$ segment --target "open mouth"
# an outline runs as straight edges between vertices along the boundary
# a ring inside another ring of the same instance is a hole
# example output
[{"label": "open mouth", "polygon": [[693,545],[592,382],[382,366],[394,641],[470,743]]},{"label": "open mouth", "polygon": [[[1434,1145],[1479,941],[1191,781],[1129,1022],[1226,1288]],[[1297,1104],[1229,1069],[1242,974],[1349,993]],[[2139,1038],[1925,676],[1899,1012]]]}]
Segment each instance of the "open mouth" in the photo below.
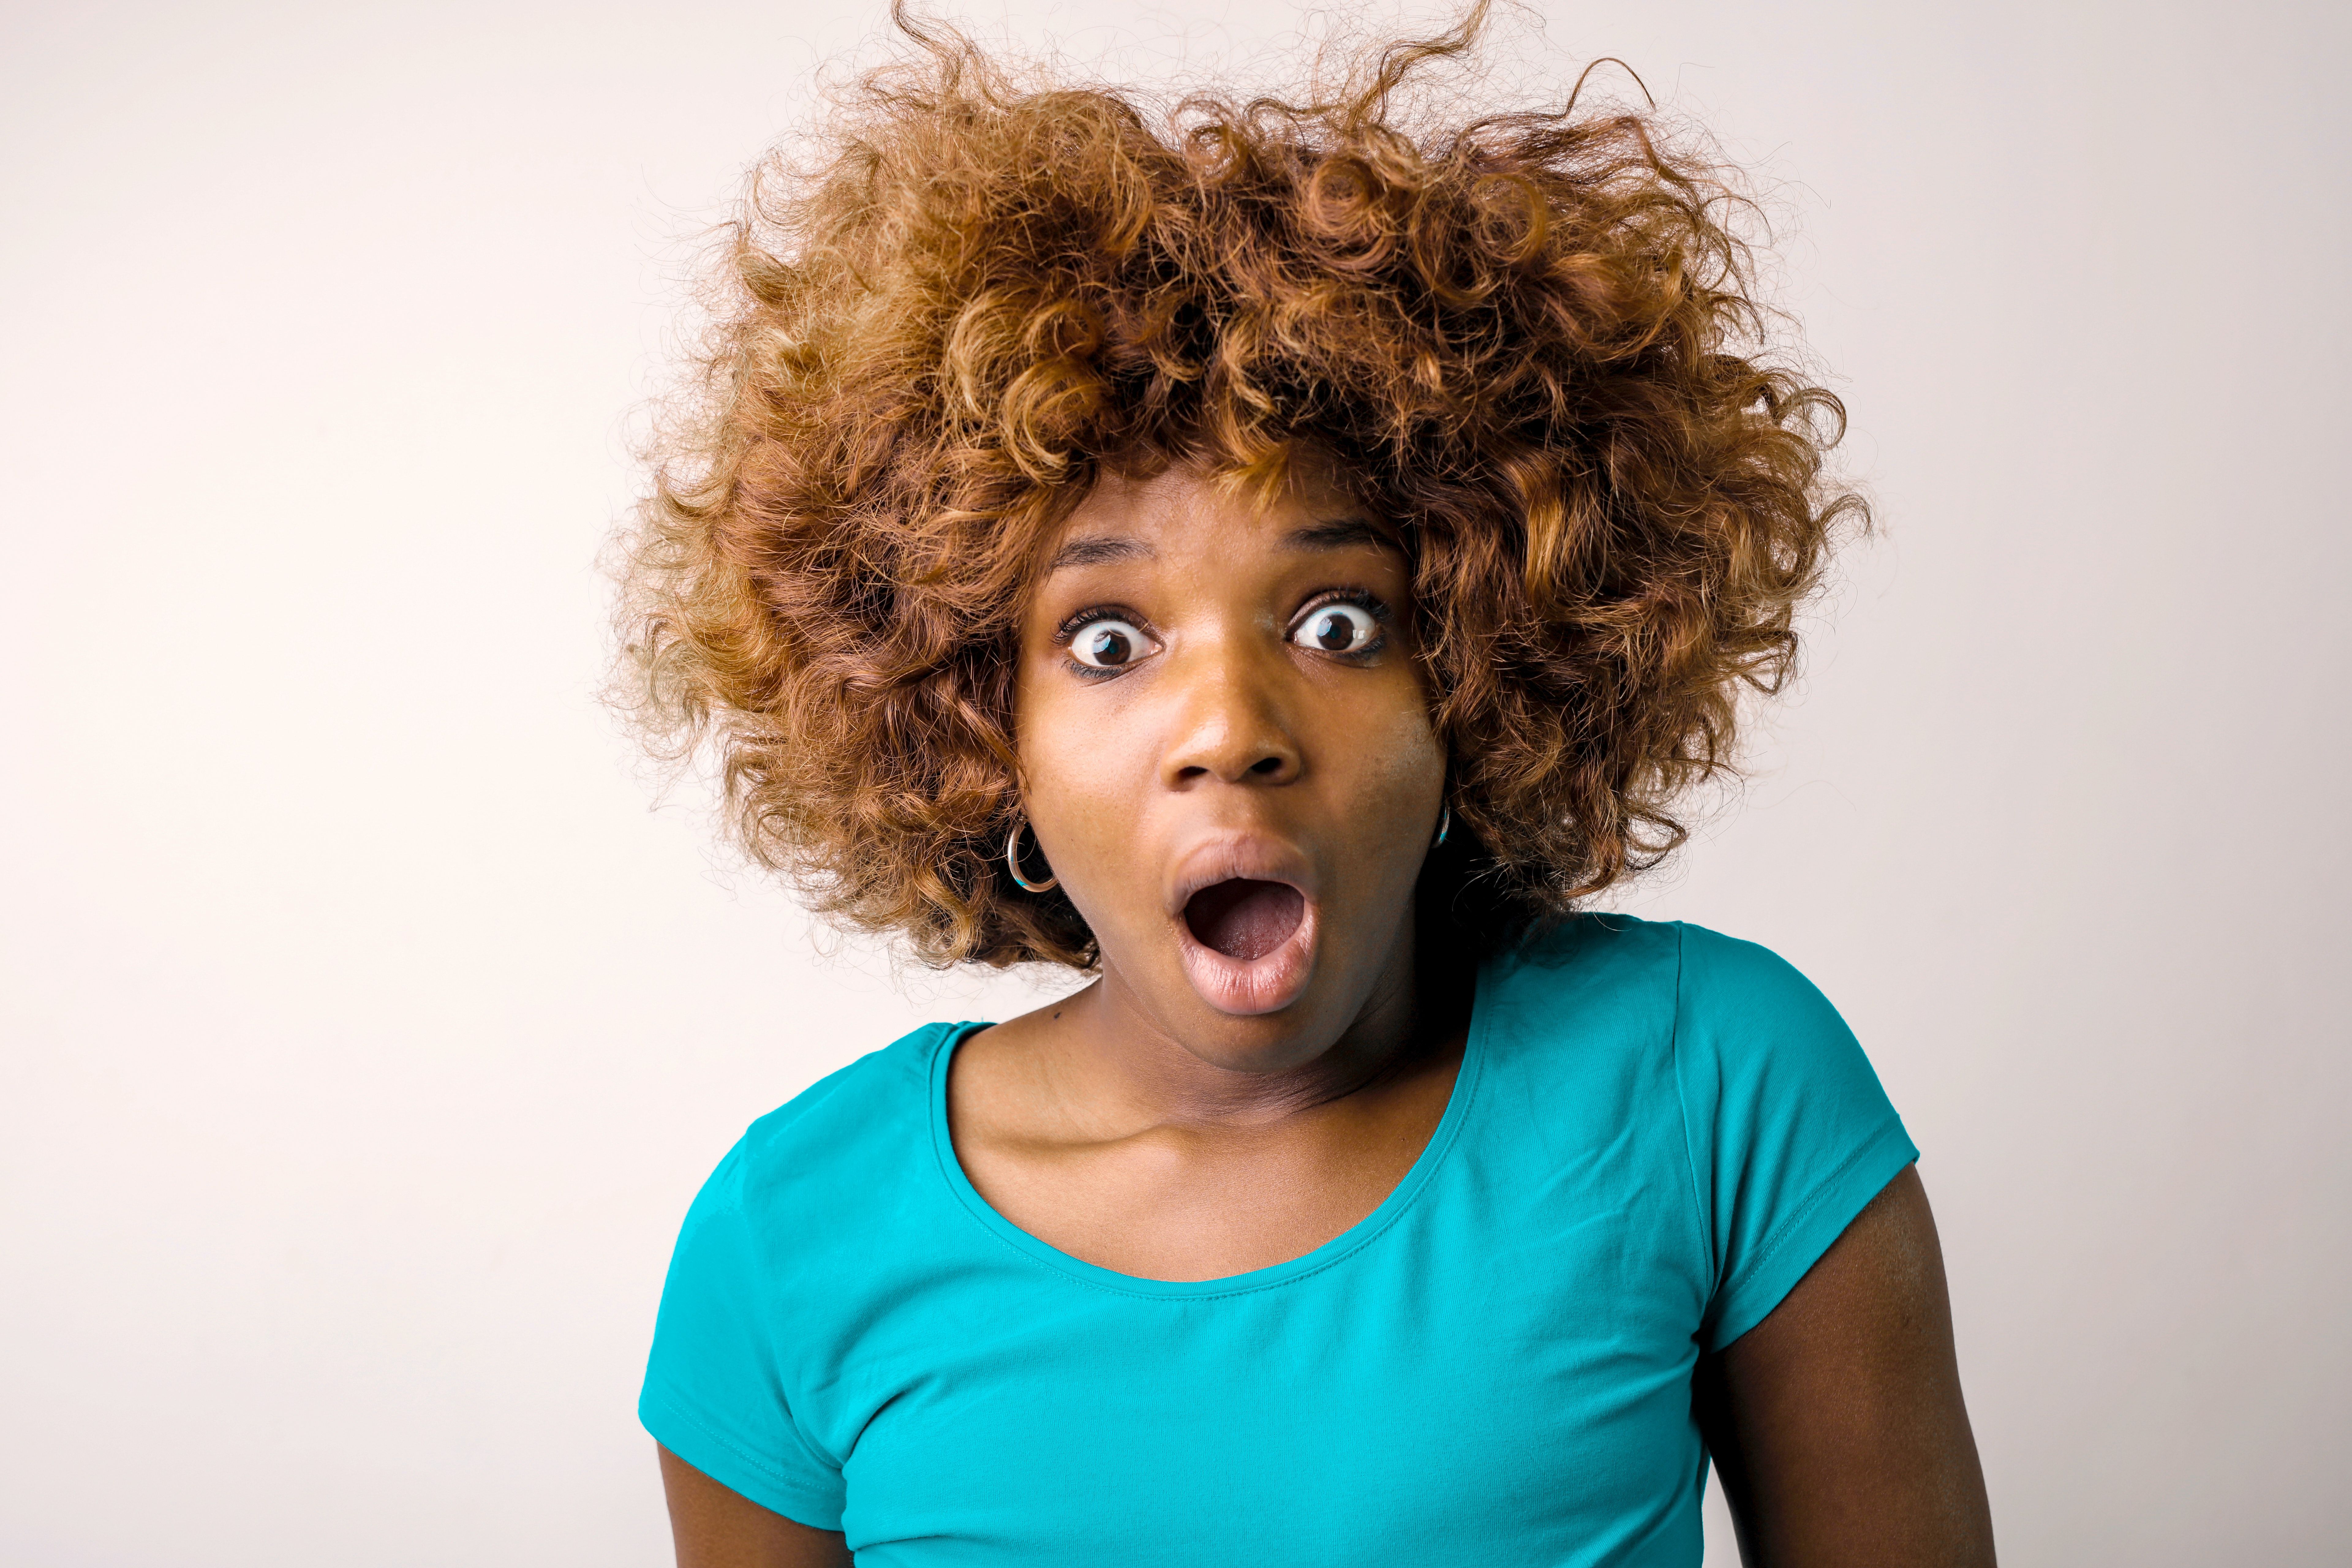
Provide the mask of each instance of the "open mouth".
[{"label": "open mouth", "polygon": [[1244,963],[1254,961],[1278,948],[1296,932],[1306,914],[1305,900],[1298,889],[1286,883],[1234,877],[1202,888],[1187,901],[1182,915],[1191,932],[1203,946]]}]

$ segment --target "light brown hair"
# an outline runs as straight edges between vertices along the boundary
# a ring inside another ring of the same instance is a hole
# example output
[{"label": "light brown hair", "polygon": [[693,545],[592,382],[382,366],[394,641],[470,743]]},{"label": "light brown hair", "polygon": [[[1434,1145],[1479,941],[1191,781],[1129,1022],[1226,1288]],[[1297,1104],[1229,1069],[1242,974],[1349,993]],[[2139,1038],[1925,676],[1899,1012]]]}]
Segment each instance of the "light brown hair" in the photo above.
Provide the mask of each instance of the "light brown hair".
[{"label": "light brown hair", "polygon": [[1823,454],[1843,427],[1838,400],[1769,356],[1733,180],[1636,111],[1523,110],[1438,123],[1391,108],[1417,71],[1473,48],[1485,4],[1448,36],[1381,50],[1325,101],[1149,99],[1010,71],[951,32],[898,16],[909,58],[862,78],[815,168],[767,164],[732,227],[698,413],[662,437],[653,487],[623,548],[621,617],[635,704],[656,744],[677,754],[714,743],[740,842],[838,921],[904,937],[927,962],[1094,963],[1094,939],[1068,900],[1014,889],[999,855],[1020,814],[1011,727],[1017,626],[1038,547],[1097,475],[1195,460],[1234,484],[1269,486],[1301,444],[1328,452],[1408,534],[1433,722],[1447,750],[1454,836],[1425,873],[1424,900],[1488,945],[1654,861],[1682,839],[1675,796],[1730,762],[1739,689],[1777,689],[1796,651],[1791,611],[1815,582],[1833,527],[1862,504],[1824,479]]}]

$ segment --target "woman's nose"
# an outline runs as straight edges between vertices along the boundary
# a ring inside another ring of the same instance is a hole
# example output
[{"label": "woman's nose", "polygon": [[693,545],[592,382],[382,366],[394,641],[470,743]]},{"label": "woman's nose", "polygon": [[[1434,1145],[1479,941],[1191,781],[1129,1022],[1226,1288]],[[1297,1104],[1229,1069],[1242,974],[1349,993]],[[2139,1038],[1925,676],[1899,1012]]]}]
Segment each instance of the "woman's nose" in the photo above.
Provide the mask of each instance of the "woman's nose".
[{"label": "woman's nose", "polygon": [[1160,769],[1163,785],[1182,789],[1211,780],[1232,784],[1285,784],[1298,776],[1304,760],[1277,685],[1283,670],[1265,668],[1269,661],[1253,650],[1230,645],[1245,637],[1187,650],[1171,673],[1178,678],[1179,709]]}]

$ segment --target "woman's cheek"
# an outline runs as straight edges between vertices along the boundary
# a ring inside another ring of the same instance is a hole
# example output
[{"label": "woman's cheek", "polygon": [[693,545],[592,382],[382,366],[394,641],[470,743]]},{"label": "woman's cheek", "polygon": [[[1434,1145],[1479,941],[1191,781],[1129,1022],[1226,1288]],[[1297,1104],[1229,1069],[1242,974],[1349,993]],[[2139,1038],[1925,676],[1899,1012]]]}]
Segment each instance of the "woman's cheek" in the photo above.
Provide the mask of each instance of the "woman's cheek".
[{"label": "woman's cheek", "polygon": [[1022,705],[1020,753],[1024,777],[1024,796],[1040,843],[1066,892],[1092,926],[1115,918],[1114,905],[1125,902],[1113,884],[1122,875],[1132,876],[1147,858],[1135,853],[1142,786],[1150,781],[1137,778],[1139,748],[1129,725],[1108,704],[1071,701],[1094,692],[1070,692],[1038,690]]},{"label": "woman's cheek", "polygon": [[1360,762],[1366,771],[1362,783],[1367,818],[1376,814],[1391,828],[1397,816],[1417,815],[1425,803],[1433,815],[1444,786],[1444,754],[1433,730],[1417,681],[1409,681],[1386,693],[1380,712],[1364,714],[1351,728],[1360,738]]}]

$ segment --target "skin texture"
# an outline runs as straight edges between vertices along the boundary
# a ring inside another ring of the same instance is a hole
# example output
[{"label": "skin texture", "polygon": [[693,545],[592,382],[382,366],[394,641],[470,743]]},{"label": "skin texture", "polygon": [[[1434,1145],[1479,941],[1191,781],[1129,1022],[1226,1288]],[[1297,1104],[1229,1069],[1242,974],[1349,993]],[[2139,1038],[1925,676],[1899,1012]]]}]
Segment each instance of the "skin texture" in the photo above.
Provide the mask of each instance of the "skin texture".
[{"label": "skin texture", "polygon": [[1983,1568],[1995,1563],[1989,1502],[1959,1386],[1942,1258],[1924,1187],[1913,1166],[1888,1184],[1766,1320],[1701,1366],[1694,1401],[1737,1525],[1743,1562],[1750,1568],[1849,1568],[1899,1563],[1910,1568]]},{"label": "skin texture", "polygon": [[[1302,1255],[1360,1222],[1401,1182],[1442,1118],[1466,1036],[1470,999],[1461,976],[1416,954],[1412,892],[1437,821],[1446,776],[1417,666],[1408,563],[1392,527],[1353,504],[1337,476],[1309,467],[1265,507],[1223,493],[1190,468],[1099,484],[1049,545],[1024,616],[1015,717],[1024,800],[1034,829],[1024,874],[1056,876],[1102,942],[1102,977],[1074,996],[971,1037],[951,1062],[948,1114],[958,1157],[979,1193],[1017,1226],[1086,1261],[1141,1277],[1197,1281],[1260,1268]],[[1936,1232],[1915,1172],[1894,1182],[1764,1322],[1700,1368],[1694,1401],[1740,1522],[1745,1561],[1775,1568],[1991,1563],[1989,1515],[1959,1391]],[[843,1542],[752,1504],[663,1453],[680,1568],[795,1568],[846,1561]],[[1303,895],[1307,917],[1286,958],[1257,961],[1241,982],[1198,949],[1181,911],[1195,882],[1234,874],[1289,881]],[[1336,595],[1364,612],[1340,612],[1363,641],[1337,652],[1316,641]],[[1106,675],[1080,657],[1113,622],[1124,658]]]},{"label": "skin texture", "polygon": [[843,1568],[853,1561],[841,1532],[818,1530],[794,1521],[743,1497],[696,1469],[666,1448],[657,1448],[673,1533],[677,1568]]}]

